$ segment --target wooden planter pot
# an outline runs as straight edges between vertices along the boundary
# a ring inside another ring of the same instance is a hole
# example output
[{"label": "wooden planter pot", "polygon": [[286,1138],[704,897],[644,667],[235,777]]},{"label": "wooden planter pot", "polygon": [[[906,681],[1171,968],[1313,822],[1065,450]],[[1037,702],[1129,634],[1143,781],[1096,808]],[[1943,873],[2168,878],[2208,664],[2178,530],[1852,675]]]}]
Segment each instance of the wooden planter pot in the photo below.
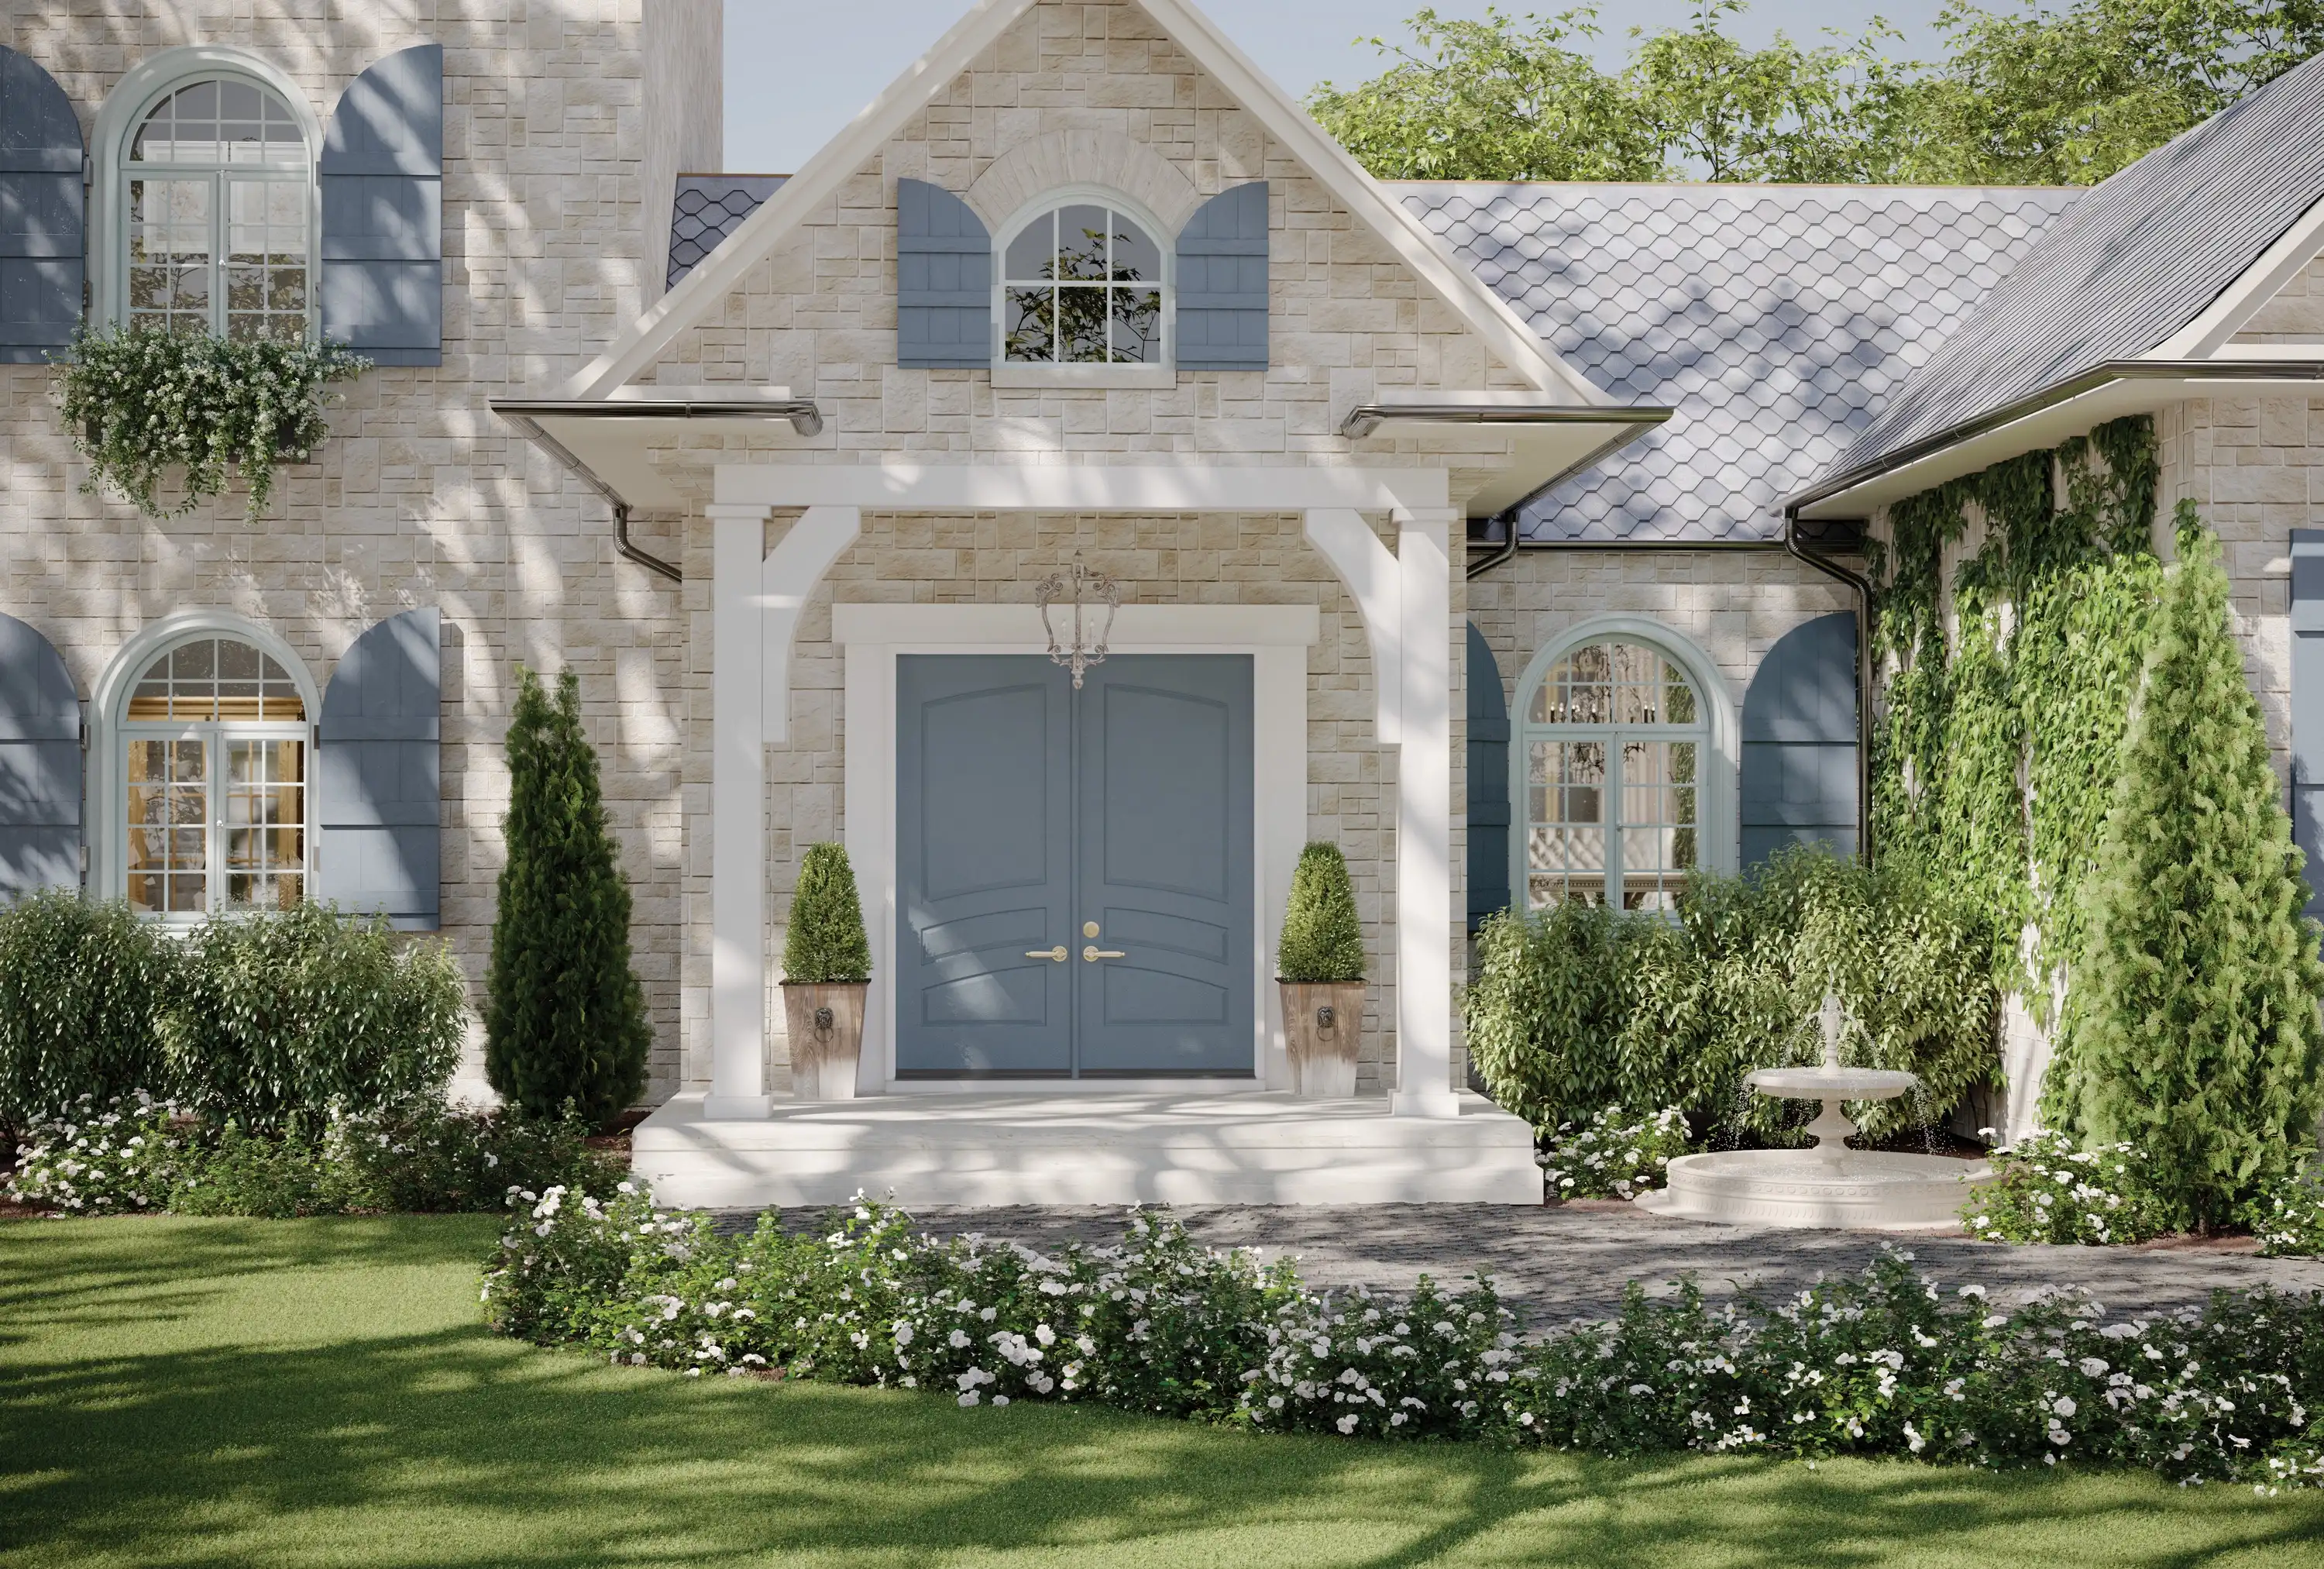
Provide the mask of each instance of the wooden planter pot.
[{"label": "wooden planter pot", "polygon": [[1344,1099],[1354,1095],[1366,987],[1365,982],[1304,983],[1279,981],[1293,1094],[1310,1099]]},{"label": "wooden planter pot", "polygon": [[868,983],[785,983],[782,987],[795,1096],[803,1100],[837,1100],[855,1098]]}]

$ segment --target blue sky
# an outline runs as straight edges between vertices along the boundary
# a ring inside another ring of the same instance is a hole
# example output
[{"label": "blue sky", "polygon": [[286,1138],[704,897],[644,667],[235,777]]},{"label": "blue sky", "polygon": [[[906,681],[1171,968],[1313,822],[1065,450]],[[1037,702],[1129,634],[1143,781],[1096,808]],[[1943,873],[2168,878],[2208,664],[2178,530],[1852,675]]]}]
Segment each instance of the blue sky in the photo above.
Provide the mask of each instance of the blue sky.
[{"label": "blue sky", "polygon": [[[858,112],[967,9],[971,0],[726,0],[726,163],[731,171],[791,171]],[[1261,67],[1297,97],[1319,80],[1361,81],[1381,69],[1371,47],[1350,42],[1362,36],[1402,37],[1402,20],[1423,6],[1417,0],[1196,0]],[[1760,0],[1728,28],[1750,42],[1763,42],[1779,28],[1803,41],[1834,25],[1853,31],[1877,14],[1906,34],[1895,54],[1932,53],[1938,42],[1930,28],[1941,0]],[[1692,13],[1688,0],[1622,0],[1600,6],[1604,29],[1596,51],[1607,65],[1620,63],[1629,26],[1655,29],[1683,23]],[[1487,0],[1435,0],[1441,15],[1481,15]],[[1566,9],[1567,0],[1549,0],[1537,5],[1509,0],[1501,8],[1518,14]]]}]

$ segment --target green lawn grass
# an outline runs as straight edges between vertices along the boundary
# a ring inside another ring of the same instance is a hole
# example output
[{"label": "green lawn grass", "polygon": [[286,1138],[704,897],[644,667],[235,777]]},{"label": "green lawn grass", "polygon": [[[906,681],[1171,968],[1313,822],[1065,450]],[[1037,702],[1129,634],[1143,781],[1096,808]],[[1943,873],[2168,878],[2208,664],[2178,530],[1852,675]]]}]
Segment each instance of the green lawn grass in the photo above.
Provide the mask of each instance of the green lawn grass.
[{"label": "green lawn grass", "polygon": [[1122,1565],[1331,1566],[1938,1564],[2324,1564],[2324,1497],[2258,1500],[2246,1489],[2180,1490],[2145,1475],[2063,1472],[1997,1476],[1914,1465],[1692,1458],[1622,1463],[1477,1449],[1252,1437],[1081,1408],[959,1409],[942,1398],[634,1371],[495,1339],[478,1324],[477,1266],[498,1223],[491,1217],[270,1222],[137,1220],[0,1223],[0,1563],[11,1565]]}]

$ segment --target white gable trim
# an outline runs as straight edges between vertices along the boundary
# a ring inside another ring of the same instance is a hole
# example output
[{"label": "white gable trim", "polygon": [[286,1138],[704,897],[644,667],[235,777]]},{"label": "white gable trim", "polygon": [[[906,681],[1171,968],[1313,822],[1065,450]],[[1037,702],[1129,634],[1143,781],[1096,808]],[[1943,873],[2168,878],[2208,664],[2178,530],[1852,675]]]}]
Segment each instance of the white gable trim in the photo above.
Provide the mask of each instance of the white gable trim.
[{"label": "white gable trim", "polygon": [[[793,230],[811,216],[1038,0],[982,0],[831,142],[821,149],[678,284],[617,336],[608,348],[559,389],[558,397],[603,399],[649,367],[678,335],[699,323]],[[1613,399],[1557,357],[1511,306],[1449,254],[1416,217],[1388,194],[1197,10],[1184,0],[1135,0],[1197,66],[1213,76],[1359,220],[1366,225],[1486,341],[1508,367],[1533,385],[1590,404],[1612,404]]]}]

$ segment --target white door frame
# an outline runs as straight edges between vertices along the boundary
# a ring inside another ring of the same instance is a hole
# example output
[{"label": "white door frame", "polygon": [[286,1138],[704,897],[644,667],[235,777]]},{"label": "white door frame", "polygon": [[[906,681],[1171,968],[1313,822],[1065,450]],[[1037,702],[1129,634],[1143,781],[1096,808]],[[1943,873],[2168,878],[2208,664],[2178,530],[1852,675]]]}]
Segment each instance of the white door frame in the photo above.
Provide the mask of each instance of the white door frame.
[{"label": "white door frame", "polygon": [[[872,974],[858,1088],[864,1093],[991,1093],[985,1081],[899,1080],[896,1075],[895,955],[902,939],[897,870],[897,658],[908,654],[1046,654],[1048,645],[1037,609],[1028,605],[835,604],[832,641],[844,649],[844,836],[872,945]],[[1109,641],[1111,654],[1229,654],[1250,656],[1254,672],[1254,1080],[1231,1082],[1237,1090],[1289,1087],[1280,1008],[1270,965],[1294,871],[1305,835],[1307,783],[1307,651],[1319,636],[1320,616],[1314,605],[1123,605]],[[1041,1093],[1119,1093],[1189,1088],[1185,1080],[1043,1080]]]}]

